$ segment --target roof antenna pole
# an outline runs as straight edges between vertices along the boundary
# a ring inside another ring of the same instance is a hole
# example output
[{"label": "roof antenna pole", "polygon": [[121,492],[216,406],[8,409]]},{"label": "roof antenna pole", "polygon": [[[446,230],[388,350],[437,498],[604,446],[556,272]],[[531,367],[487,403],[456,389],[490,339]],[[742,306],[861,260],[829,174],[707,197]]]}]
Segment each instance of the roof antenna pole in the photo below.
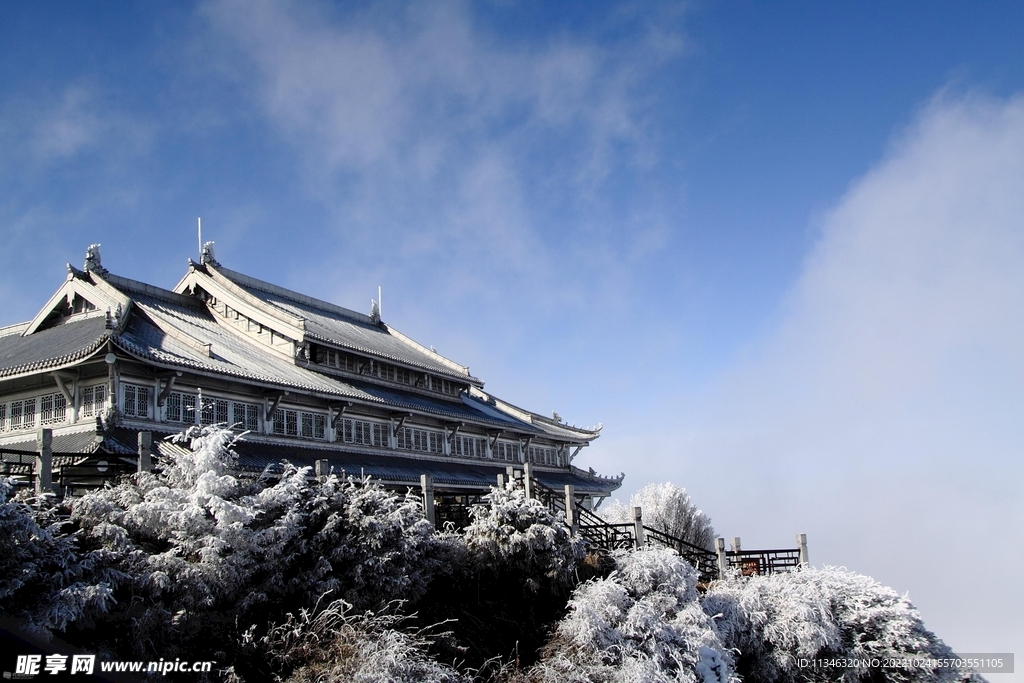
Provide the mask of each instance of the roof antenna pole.
[{"label": "roof antenna pole", "polygon": [[197,217],[198,239],[198,255],[200,262],[202,259],[202,246],[201,223],[201,217]]}]

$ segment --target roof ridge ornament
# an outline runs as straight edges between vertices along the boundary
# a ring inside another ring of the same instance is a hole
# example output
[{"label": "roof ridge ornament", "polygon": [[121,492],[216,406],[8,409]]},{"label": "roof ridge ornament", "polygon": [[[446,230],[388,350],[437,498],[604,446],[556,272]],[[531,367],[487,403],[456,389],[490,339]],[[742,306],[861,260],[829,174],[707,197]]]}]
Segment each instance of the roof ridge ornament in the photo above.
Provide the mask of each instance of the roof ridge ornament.
[{"label": "roof ridge ornament", "polygon": [[378,302],[375,300],[371,300],[371,307],[369,316],[374,325],[379,325],[381,322],[380,310]]},{"label": "roof ridge ornament", "polygon": [[94,272],[98,275],[102,276],[108,274],[108,271],[101,265],[100,243],[90,244],[87,249],[83,269],[88,272]]},{"label": "roof ridge ornament", "polygon": [[214,250],[214,241],[207,241],[202,246],[200,259],[202,265],[207,265],[220,266],[219,262],[216,260]]}]

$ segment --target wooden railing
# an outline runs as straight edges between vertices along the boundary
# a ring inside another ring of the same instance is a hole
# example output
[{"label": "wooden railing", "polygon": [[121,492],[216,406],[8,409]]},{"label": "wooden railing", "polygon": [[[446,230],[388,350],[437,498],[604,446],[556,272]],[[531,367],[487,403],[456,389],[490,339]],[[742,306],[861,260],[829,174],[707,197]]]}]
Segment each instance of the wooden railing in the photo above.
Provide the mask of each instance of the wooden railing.
[{"label": "wooden railing", "polygon": [[[563,512],[567,522],[589,545],[607,550],[627,549],[643,546],[662,546],[675,551],[697,570],[702,583],[707,584],[737,570],[744,576],[764,575],[793,570],[808,563],[805,535],[798,536],[799,548],[762,550],[739,550],[739,538],[734,540],[734,550],[724,551],[724,539],[716,539],[716,551],[699,546],[660,530],[642,524],[641,510],[637,509],[635,523],[610,523],[584,507],[577,505],[570,486],[564,494],[548,487],[530,476],[528,467],[519,476],[530,495],[543,503],[554,513]],[[572,511],[566,511],[571,495],[573,500]]]}]

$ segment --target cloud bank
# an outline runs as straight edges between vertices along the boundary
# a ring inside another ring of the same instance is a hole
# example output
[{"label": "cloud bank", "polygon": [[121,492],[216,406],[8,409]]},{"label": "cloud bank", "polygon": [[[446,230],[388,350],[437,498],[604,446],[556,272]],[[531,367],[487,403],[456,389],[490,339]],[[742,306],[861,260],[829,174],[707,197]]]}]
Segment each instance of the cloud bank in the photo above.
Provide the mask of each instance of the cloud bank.
[{"label": "cloud bank", "polygon": [[692,396],[683,450],[653,446],[650,470],[636,475],[685,483],[724,534],[748,536],[748,546],[789,545],[798,530],[810,533],[813,562],[845,565],[910,593],[932,629],[961,651],[1024,651],[1024,624],[1019,569],[1024,563],[1024,321],[1024,97],[1001,102],[978,94],[941,94],[928,104],[877,166],[851,186],[838,205],[821,220],[820,237],[781,312],[781,323],[769,340],[751,344],[713,396]]}]

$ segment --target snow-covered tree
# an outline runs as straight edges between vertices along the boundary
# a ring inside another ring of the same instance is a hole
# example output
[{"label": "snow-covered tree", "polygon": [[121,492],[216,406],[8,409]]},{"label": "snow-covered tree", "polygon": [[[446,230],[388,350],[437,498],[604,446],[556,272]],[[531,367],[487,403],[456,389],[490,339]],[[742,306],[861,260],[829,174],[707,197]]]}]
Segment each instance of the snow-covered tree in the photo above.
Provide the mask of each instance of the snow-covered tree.
[{"label": "snow-covered tree", "polygon": [[585,555],[585,546],[580,538],[571,536],[561,513],[554,514],[540,501],[526,497],[524,489],[511,482],[503,488],[492,487],[488,505],[475,507],[471,512],[472,518],[471,524],[463,530],[463,536],[472,558],[480,568],[511,570],[528,579],[528,586],[535,587],[542,578],[554,583],[567,584],[571,582],[577,566]]},{"label": "snow-covered tree", "polygon": [[110,584],[117,603],[104,620],[114,628],[80,633],[80,640],[124,654],[165,656],[197,647],[231,647],[245,628],[281,619],[287,611],[314,604],[324,593],[343,598],[360,609],[377,609],[396,599],[411,600],[423,594],[434,573],[451,565],[447,556],[461,545],[449,535],[436,533],[424,519],[418,498],[392,495],[372,482],[310,477],[309,469],[286,465],[274,481],[243,481],[236,473],[231,431],[215,427],[194,428],[186,435],[192,449],[169,458],[157,474],[142,474],[115,487],[91,493],[74,502],[72,519],[80,529],[80,544],[101,556],[120,577]]},{"label": "snow-covered tree", "polygon": [[738,680],[731,674],[732,656],[719,639],[710,616],[702,609],[696,588],[697,572],[673,551],[662,548],[615,552],[617,568],[609,577],[585,583],[572,595],[567,616],[560,622],[542,660],[526,674],[525,679],[537,683],[574,682],[643,683],[647,682],[724,683]]},{"label": "snow-covered tree", "polygon": [[854,666],[846,670],[800,666],[800,659],[843,658],[857,662],[892,659],[953,657],[953,652],[926,627],[910,601],[871,578],[838,568],[806,569],[794,572],[734,579],[713,584],[703,601],[705,611],[713,616],[723,643],[739,652],[738,669],[748,683],[769,683],[798,680],[817,681],[874,681],[881,673],[886,681],[904,683],[982,680],[976,675],[945,668]]},{"label": "snow-covered tree", "polygon": [[98,553],[79,553],[73,538],[63,531],[51,505],[46,499],[34,499],[35,507],[16,497],[13,480],[2,478],[0,482],[0,537],[2,544],[0,555],[0,615],[17,619],[27,630],[43,633],[62,629],[69,623],[93,613],[105,610],[113,601],[109,583],[116,576],[111,572],[96,571],[102,559]]},{"label": "snow-covered tree", "polygon": [[715,533],[709,517],[696,507],[686,490],[670,483],[652,484],[647,485],[632,495],[628,506],[616,500],[601,511],[601,516],[608,521],[614,523],[633,523],[633,507],[641,507],[643,512],[643,521],[645,525],[692,544],[710,550],[714,550]]}]

